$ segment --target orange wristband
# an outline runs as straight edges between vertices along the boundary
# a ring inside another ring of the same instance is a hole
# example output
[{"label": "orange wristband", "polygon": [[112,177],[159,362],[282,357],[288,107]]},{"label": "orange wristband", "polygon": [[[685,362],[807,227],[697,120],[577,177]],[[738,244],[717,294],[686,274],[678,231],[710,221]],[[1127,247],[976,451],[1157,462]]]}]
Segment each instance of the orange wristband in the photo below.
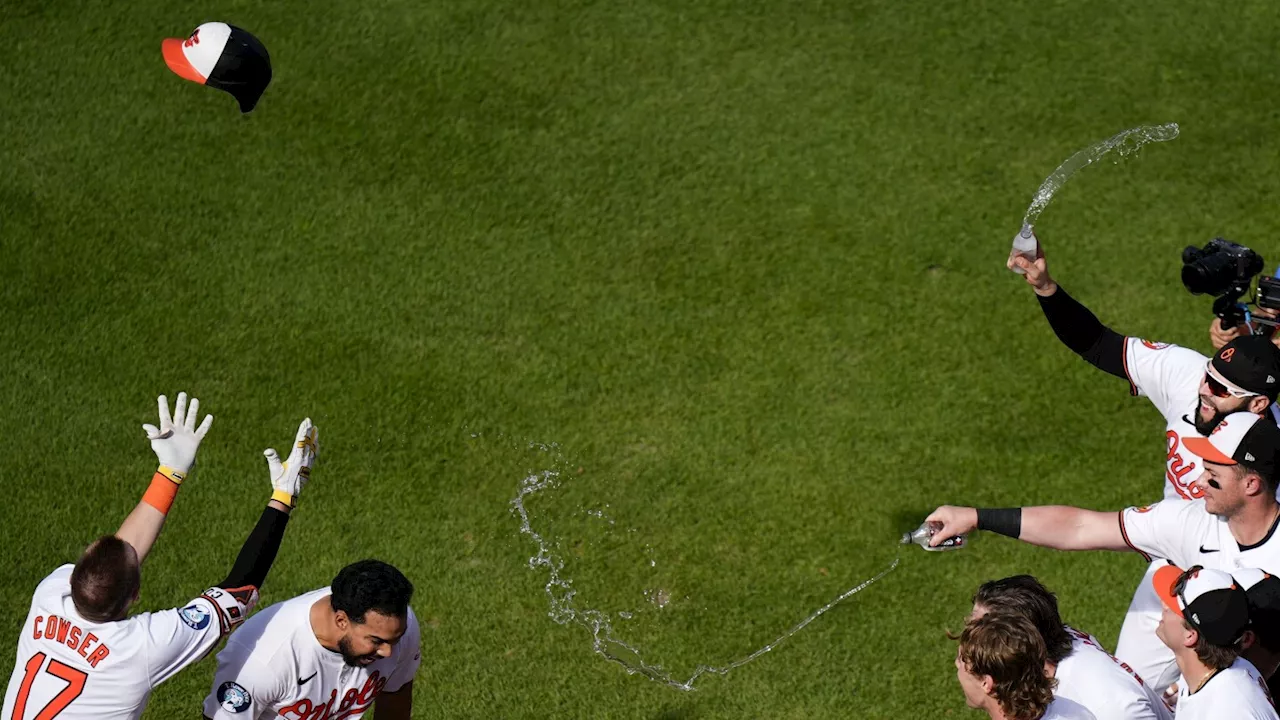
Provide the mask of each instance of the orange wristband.
[{"label": "orange wristband", "polygon": [[150,505],[162,513],[167,514],[175,499],[180,486],[158,471],[153,477],[151,484],[143,496],[142,501]]}]

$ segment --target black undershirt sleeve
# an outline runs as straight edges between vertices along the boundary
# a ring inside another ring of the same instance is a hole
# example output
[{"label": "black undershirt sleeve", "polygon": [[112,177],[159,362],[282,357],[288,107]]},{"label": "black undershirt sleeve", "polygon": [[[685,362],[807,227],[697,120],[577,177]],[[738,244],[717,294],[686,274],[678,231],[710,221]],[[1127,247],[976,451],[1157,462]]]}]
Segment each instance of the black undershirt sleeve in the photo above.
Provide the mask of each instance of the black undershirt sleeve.
[{"label": "black undershirt sleeve", "polygon": [[278,552],[290,514],[268,506],[264,510],[258,522],[246,540],[228,576],[218,587],[226,589],[247,586],[261,587]]},{"label": "black undershirt sleeve", "polygon": [[1094,314],[1073,298],[1060,285],[1055,293],[1046,297],[1037,295],[1041,307],[1050,325],[1061,342],[1097,368],[1128,381],[1124,363],[1125,347],[1125,337],[1103,325]]}]

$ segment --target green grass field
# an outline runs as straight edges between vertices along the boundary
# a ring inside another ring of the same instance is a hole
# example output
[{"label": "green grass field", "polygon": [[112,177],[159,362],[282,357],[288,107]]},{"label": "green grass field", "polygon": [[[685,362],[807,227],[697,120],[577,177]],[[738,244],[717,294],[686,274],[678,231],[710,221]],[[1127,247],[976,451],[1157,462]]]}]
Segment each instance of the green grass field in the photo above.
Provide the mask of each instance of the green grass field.
[{"label": "green grass field", "polygon": [[[321,427],[323,456],[262,595],[266,604],[324,585],[343,564],[371,555],[398,564],[415,583],[424,639],[415,718],[966,718],[945,629],[959,627],[973,589],[986,579],[1030,571],[1059,593],[1066,618],[1112,644],[1143,563],[1136,555],[1062,554],[983,536],[960,554],[905,550],[899,569],[754,663],[683,693],[626,673],[593,654],[584,629],[555,624],[509,503],[528,473],[561,466],[562,488],[540,501],[588,606],[636,613],[631,638],[676,675],[742,657],[895,558],[897,537],[937,504],[1069,504],[1112,509],[1160,496],[1164,425],[1155,410],[1057,344],[1027,287],[1003,268],[1009,242],[1038,183],[1069,154],[1129,126],[1179,121],[1183,135],[1123,163],[1086,168],[1055,200],[1038,224],[1057,278],[1118,331],[1207,349],[1208,299],[1189,297],[1178,284],[1178,250],[1220,234],[1277,257],[1276,44],[1280,7],[1273,3],[833,2],[825,0],[352,2],[5,2],[0,7],[0,475],[7,496],[0,511],[0,653],[7,673],[34,584],[99,534],[113,531],[144,490],[154,462],[139,425],[154,420],[154,396],[188,389],[218,418],[145,572],[141,609],[173,607],[222,577],[270,492],[261,449],[285,446],[306,414]],[[276,76],[255,113],[242,119],[229,95],[179,80],[163,66],[159,42],[213,19],[248,27],[270,47]],[[156,692],[147,718],[195,717],[214,670],[207,659]],[[642,595],[655,588],[672,597],[660,610]],[[557,443],[559,464],[527,443]]]}]

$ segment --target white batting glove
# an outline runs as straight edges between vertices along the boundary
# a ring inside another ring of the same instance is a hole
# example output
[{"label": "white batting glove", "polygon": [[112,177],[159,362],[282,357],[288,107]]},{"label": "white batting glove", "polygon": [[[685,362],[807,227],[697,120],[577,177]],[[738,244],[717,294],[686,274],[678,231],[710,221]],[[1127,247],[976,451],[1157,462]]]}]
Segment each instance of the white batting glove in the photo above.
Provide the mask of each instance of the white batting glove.
[{"label": "white batting glove", "polygon": [[298,495],[310,478],[310,471],[318,455],[318,430],[308,417],[300,424],[294,445],[288,458],[282,463],[276,450],[270,448],[264,451],[269,467],[269,471],[274,492],[271,498],[292,508],[296,507]]},{"label": "white batting glove", "polygon": [[180,484],[195,464],[198,447],[213,423],[213,415],[207,415],[197,429],[196,423],[200,400],[191,398],[189,410],[186,392],[179,392],[175,409],[171,415],[166,395],[158,396],[159,426],[148,424],[142,426],[159,461],[160,472]]}]

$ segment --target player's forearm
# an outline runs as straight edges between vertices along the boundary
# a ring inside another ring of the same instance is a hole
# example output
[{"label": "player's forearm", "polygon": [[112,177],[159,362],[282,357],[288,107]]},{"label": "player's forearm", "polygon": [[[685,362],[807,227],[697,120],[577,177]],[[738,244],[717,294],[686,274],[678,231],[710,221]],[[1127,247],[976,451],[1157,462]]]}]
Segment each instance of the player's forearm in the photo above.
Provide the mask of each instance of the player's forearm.
[{"label": "player's forearm", "polygon": [[1055,291],[1047,295],[1037,295],[1041,307],[1052,329],[1063,344],[1099,369],[1123,379],[1128,380],[1124,365],[1124,337],[1102,324],[1095,315],[1060,287],[1055,286]]},{"label": "player's forearm", "polygon": [[148,489],[142,499],[121,525],[115,535],[130,544],[137,554],[140,563],[145,559],[163,527],[169,510],[175,498],[183,476],[168,468],[163,467],[156,472]]},{"label": "player's forearm", "polygon": [[130,544],[137,553],[139,564],[145,559],[158,536],[165,522],[166,515],[145,502],[139,502],[117,531],[116,536]]},{"label": "player's forearm", "polygon": [[1040,506],[1021,508],[1021,529],[1018,539],[1031,544],[1062,550],[1111,550],[1122,551],[1127,549],[1115,512],[1100,512],[1065,506]]},{"label": "player's forearm", "polygon": [[289,509],[281,503],[273,500],[263,511],[257,523],[246,540],[228,576],[219,586],[225,588],[235,588],[247,586],[261,587],[274,561],[282,541],[289,518]]}]

